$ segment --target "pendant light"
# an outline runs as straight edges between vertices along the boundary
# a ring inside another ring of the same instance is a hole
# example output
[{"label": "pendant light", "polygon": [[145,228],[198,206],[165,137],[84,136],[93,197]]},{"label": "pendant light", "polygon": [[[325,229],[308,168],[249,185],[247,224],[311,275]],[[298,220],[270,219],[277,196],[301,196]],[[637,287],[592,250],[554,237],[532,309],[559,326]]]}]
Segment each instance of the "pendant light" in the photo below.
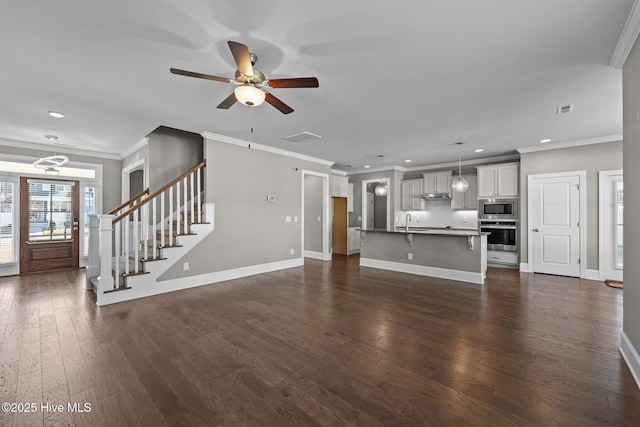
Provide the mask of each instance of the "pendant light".
[{"label": "pendant light", "polygon": [[[376,186],[374,190],[375,195],[378,196],[386,196],[388,191],[387,187],[385,182],[380,181]],[[378,155],[379,160],[380,170],[382,173],[382,161],[383,155]]]},{"label": "pendant light", "polygon": [[462,193],[467,191],[469,186],[468,181],[462,177],[461,170],[461,147],[464,142],[457,142],[459,149],[459,163],[458,177],[453,181],[452,186],[452,190],[456,192],[462,192]]}]

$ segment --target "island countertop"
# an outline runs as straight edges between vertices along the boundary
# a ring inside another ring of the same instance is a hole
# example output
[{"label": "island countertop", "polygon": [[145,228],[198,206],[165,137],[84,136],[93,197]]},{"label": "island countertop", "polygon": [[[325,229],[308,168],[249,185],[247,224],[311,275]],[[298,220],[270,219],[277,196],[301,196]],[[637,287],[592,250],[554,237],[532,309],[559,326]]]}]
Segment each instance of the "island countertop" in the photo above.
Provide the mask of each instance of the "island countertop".
[{"label": "island countertop", "polygon": [[395,230],[377,229],[360,229],[360,231],[365,232],[387,233],[402,234],[425,234],[430,235],[453,236],[460,236],[464,237],[475,236],[485,236],[491,233],[481,232],[475,229],[465,229],[443,228],[432,228],[410,227],[408,231],[403,227],[399,227]]}]

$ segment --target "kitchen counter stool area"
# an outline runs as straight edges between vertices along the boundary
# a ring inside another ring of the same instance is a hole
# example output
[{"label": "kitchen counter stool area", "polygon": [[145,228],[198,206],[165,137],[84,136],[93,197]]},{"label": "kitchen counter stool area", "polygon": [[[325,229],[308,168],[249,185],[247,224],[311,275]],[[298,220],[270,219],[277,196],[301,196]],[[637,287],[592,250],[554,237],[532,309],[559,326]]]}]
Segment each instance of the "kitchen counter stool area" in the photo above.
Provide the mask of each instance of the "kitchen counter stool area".
[{"label": "kitchen counter stool area", "polygon": [[361,230],[361,252],[360,265],[363,266],[440,278],[450,279],[478,284],[483,284],[486,276],[487,262],[487,234],[473,230],[426,229],[422,230],[408,231]]}]

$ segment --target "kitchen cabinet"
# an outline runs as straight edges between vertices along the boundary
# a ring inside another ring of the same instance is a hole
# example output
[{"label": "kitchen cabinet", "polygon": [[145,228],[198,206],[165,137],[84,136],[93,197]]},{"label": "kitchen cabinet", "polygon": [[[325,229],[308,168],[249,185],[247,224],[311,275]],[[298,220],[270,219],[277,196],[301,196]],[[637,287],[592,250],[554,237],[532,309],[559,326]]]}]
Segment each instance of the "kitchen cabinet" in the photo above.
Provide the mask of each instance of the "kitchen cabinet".
[{"label": "kitchen cabinet", "polygon": [[423,192],[423,179],[417,178],[419,179],[409,179],[401,181],[401,209],[406,211],[413,210],[422,210],[422,200],[421,196]]},{"label": "kitchen cabinet", "polygon": [[347,198],[349,189],[348,186],[348,178],[345,176],[331,174],[329,179],[330,185],[330,196],[335,197],[343,197]]},{"label": "kitchen cabinet", "polygon": [[361,246],[361,238],[359,229],[356,227],[349,227],[348,236],[348,254],[350,255],[354,253],[359,253]]},{"label": "kitchen cabinet", "polygon": [[487,197],[497,197],[518,196],[518,179],[519,175],[518,170],[518,163],[511,163],[497,164],[477,167],[478,197],[482,198]]},{"label": "kitchen cabinet", "polygon": [[354,199],[353,194],[354,196],[354,183],[348,183],[348,187],[347,206],[347,211],[349,212],[353,212],[354,208],[353,209],[354,204],[353,199]]},{"label": "kitchen cabinet", "polygon": [[451,181],[452,171],[440,171],[438,172],[423,173],[423,189],[425,193],[451,193]]},{"label": "kitchen cabinet", "polygon": [[478,196],[477,175],[463,175],[461,176],[466,179],[469,185],[467,192],[460,192],[452,191],[452,199],[451,206],[452,210],[478,210]]}]

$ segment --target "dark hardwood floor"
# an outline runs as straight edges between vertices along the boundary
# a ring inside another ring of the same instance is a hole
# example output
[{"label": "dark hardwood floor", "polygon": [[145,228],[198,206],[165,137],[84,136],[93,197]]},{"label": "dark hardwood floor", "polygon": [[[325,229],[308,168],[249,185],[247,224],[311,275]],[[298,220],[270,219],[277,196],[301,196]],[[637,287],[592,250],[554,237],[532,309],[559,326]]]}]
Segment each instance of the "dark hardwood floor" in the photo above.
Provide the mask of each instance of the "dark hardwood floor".
[{"label": "dark hardwood floor", "polygon": [[[487,284],[482,286],[358,267],[358,257],[337,256],[333,262],[306,260],[306,266],[99,308],[95,306],[95,294],[84,290],[84,269],[0,279],[0,402],[37,404],[35,413],[0,412],[0,425],[80,425],[103,426],[146,425],[223,426],[248,425],[281,426],[331,425],[388,426],[427,425],[524,425],[537,426],[640,425],[640,392],[618,351],[622,318],[622,291],[597,282],[490,268]],[[67,403],[90,403],[90,412],[70,412]],[[64,405],[64,411],[40,410],[46,402]]]}]

